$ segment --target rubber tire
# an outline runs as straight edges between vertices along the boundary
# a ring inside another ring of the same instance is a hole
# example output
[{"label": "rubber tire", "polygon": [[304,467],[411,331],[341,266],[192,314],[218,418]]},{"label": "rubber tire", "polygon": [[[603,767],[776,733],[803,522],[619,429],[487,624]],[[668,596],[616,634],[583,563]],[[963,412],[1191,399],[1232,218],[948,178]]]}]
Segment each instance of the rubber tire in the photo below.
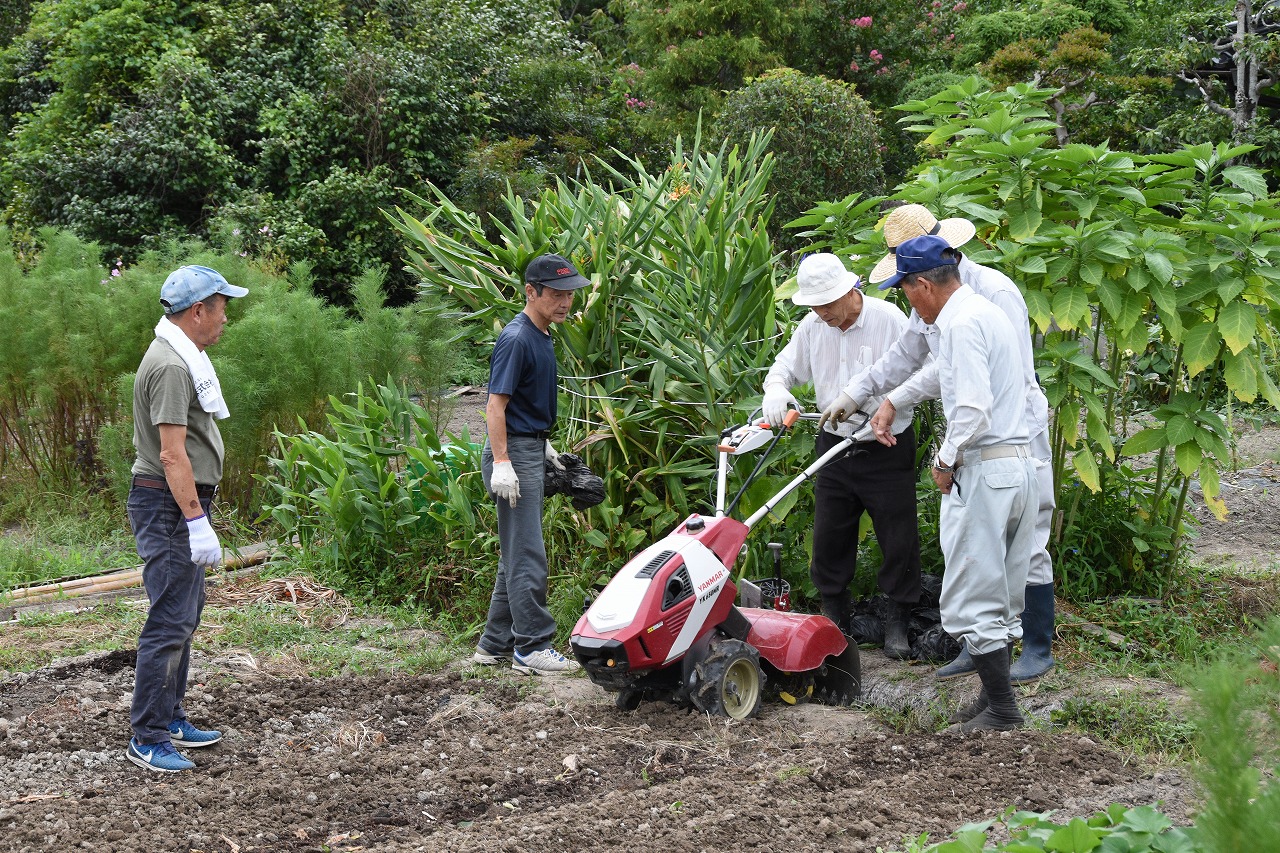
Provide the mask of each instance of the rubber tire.
[{"label": "rubber tire", "polygon": [[764,684],[764,676],[760,666],[758,650],[746,643],[735,639],[721,639],[713,642],[707,656],[696,664],[697,683],[691,699],[701,712],[740,720],[755,716],[760,708]]},{"label": "rubber tire", "polygon": [[643,695],[642,691],[636,690],[622,690],[618,694],[615,700],[616,707],[620,710],[627,712],[632,712],[638,709],[643,699]]}]

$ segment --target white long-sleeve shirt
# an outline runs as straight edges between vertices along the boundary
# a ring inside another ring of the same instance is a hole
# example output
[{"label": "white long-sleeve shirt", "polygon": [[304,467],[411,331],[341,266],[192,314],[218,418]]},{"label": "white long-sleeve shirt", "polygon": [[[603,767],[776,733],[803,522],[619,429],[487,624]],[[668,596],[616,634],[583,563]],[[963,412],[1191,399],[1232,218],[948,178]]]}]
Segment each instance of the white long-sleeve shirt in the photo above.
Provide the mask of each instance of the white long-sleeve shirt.
[{"label": "white long-sleeve shirt", "polygon": [[[938,350],[938,333],[936,327],[928,325],[912,310],[903,336],[871,369],[854,378],[844,389],[857,403],[877,394],[884,394],[896,408],[913,407],[921,401],[940,398],[937,367],[929,357]],[[1028,311],[1024,299],[1014,283],[1003,273],[961,257],[958,271],[962,282],[1002,311],[1018,335],[1016,359],[1025,387],[1025,411],[1028,427],[1033,436],[1048,429],[1048,403],[1035,375]]]},{"label": "white long-sleeve shirt", "polygon": [[1030,435],[1025,414],[1025,381],[1018,362],[1018,334],[1000,309],[966,285],[961,285],[941,309],[934,325],[939,329],[938,351],[935,358],[947,430],[938,457],[945,463],[954,463],[961,452],[1001,445],[1029,443]]},{"label": "white long-sleeve shirt", "polygon": [[[776,358],[763,383],[765,390],[772,385],[787,388],[813,382],[817,407],[822,410],[835,400],[845,383],[877,362],[907,328],[907,317],[897,306],[884,300],[864,295],[860,313],[851,326],[845,331],[827,325],[814,312],[809,312],[796,327],[789,341]],[[913,402],[898,408],[893,427],[894,435],[911,426],[914,406]],[[869,397],[862,410],[872,414],[884,397]],[[845,422],[836,431],[844,438],[852,433],[853,425]]]}]

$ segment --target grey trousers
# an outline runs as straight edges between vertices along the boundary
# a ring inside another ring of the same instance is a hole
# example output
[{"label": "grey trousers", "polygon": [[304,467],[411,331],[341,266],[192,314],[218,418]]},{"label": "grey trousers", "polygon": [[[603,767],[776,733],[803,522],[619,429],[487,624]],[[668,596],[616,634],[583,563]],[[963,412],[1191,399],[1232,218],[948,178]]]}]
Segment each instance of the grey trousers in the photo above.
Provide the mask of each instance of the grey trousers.
[{"label": "grey trousers", "polygon": [[1038,508],[1036,522],[1036,530],[1027,581],[1028,586],[1054,583],[1052,561],[1047,549],[1051,534],[1055,503],[1051,450],[1049,444],[1047,431],[1042,431],[1031,438],[1030,451],[1037,465]]},{"label": "grey trousers", "polygon": [[[487,653],[505,653],[514,650],[524,655],[550,647],[556,631],[556,623],[547,606],[548,568],[542,530],[542,515],[544,496],[545,441],[537,438],[508,437],[508,455],[519,480],[520,496],[514,509],[506,499],[496,499],[500,548],[500,557],[485,628],[477,645]],[[486,489],[490,488],[493,466],[492,450],[486,441],[482,454],[482,475]]]},{"label": "grey trousers", "polygon": [[943,630],[968,646],[971,654],[988,654],[1023,636],[1020,616],[1024,608],[1026,582],[1034,543],[1040,498],[1034,459],[1003,458],[963,465],[955,474],[960,487],[941,497],[939,540],[946,564],[940,602]]}]

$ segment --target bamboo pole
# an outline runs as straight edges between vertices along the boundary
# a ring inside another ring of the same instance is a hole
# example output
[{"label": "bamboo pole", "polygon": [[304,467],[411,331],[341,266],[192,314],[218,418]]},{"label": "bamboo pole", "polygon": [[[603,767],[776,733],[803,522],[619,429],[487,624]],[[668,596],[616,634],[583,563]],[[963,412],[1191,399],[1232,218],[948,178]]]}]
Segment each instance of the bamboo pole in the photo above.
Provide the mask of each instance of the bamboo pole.
[{"label": "bamboo pole", "polygon": [[[15,590],[9,595],[6,603],[16,606],[92,594],[138,586],[142,583],[142,566],[133,569],[121,570],[91,577]],[[244,549],[238,549],[224,559],[220,569],[214,571],[228,571],[260,564],[266,561],[270,553],[270,547],[265,543],[260,543]]]}]

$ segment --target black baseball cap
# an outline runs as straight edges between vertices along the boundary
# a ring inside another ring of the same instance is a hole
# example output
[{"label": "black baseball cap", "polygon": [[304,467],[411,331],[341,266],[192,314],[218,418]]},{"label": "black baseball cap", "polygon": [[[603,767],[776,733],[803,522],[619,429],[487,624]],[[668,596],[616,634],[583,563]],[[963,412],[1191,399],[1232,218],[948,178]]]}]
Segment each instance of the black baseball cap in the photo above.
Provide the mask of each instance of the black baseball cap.
[{"label": "black baseball cap", "polygon": [[575,290],[591,285],[590,280],[580,275],[572,263],[561,256],[553,254],[545,254],[535,258],[527,265],[524,276],[524,281],[529,284],[548,286],[558,290]]}]

